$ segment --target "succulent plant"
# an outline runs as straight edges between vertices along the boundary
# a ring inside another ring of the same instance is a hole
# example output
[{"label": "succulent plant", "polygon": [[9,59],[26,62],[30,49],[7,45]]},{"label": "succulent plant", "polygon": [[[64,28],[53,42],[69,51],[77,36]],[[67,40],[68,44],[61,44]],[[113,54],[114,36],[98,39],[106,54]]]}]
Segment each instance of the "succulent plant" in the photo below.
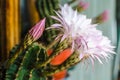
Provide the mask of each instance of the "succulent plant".
[{"label": "succulent plant", "polygon": [[[101,63],[102,63],[101,58],[107,59],[111,54],[108,53],[114,53],[113,49],[115,48],[110,44],[110,40],[106,37],[102,35],[101,31],[100,31],[96,29],[96,25],[92,23],[92,19],[87,19],[86,16],[81,14],[79,15],[77,11],[72,10],[70,6],[66,4],[62,7],[61,6],[61,11],[55,12],[54,11],[54,10],[59,8],[58,5],[58,1],[60,0],[37,0],[37,7],[39,11],[41,18],[44,18],[29,30],[29,31],[22,42],[18,45],[17,45],[11,50],[9,59],[6,62],[1,68],[2,72],[0,75],[1,80],[51,80],[55,79],[59,72],[60,73],[66,74],[66,70],[70,68],[76,64],[85,60],[90,60],[94,65],[94,60],[96,59]],[[50,19],[50,15],[55,15],[51,17],[54,19]],[[46,24],[46,29],[44,32],[45,26]],[[60,32],[58,32],[54,30],[58,30]],[[54,35],[57,38],[53,38]],[[37,41],[39,40],[39,37],[41,41]],[[48,29],[52,29],[53,30],[48,30]],[[97,42],[95,41],[99,41],[99,43]],[[97,19],[96,17],[94,20]]]}]

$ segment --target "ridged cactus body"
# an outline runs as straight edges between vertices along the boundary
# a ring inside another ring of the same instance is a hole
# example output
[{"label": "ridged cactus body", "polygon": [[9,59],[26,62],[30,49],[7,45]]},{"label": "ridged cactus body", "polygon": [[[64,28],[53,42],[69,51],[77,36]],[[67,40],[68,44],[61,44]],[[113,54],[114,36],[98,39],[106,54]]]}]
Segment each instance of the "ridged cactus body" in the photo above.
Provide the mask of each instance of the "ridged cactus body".
[{"label": "ridged cactus body", "polygon": [[[39,14],[41,18],[45,18],[46,16],[46,20],[47,24],[46,22],[46,27],[50,27],[55,21],[53,19],[52,20],[50,16],[55,15],[55,12],[53,12],[59,8],[59,0],[37,0],[37,6],[39,13]],[[58,32],[54,30],[50,31],[49,30],[45,31],[42,37],[44,43],[45,41],[45,44],[48,44],[53,41],[53,37],[54,35],[54,38],[57,33]]]},{"label": "ridged cactus body", "polygon": [[[18,80],[46,80],[45,77],[41,76],[40,73],[41,72],[40,69],[38,71],[35,67],[36,64],[41,62],[44,61],[45,57],[46,56],[42,56],[45,54],[46,54],[46,53],[45,49],[41,47],[41,45],[37,43],[34,43],[28,47],[20,53],[19,54],[18,56],[14,61],[8,68],[6,72],[5,80],[15,80],[13,79]],[[43,55],[40,54],[42,53]]]},{"label": "ridged cactus body", "polygon": [[[7,66],[6,75],[4,79],[2,80],[51,80],[54,74],[69,68],[76,63],[80,61],[79,60],[75,62],[74,63],[74,58],[77,58],[78,56],[78,54],[74,54],[61,64],[55,66],[51,64],[51,60],[53,59],[61,52],[69,47],[69,45],[65,44],[67,40],[62,41],[64,42],[59,42],[58,40],[58,45],[56,45],[51,55],[48,55],[47,50],[47,48],[41,44],[36,42],[33,42],[31,45],[27,46],[24,50],[23,47],[21,52],[21,49],[17,46],[15,46],[17,47],[12,49],[14,53],[11,54],[19,54],[16,58],[17,59],[14,59],[13,63],[10,64],[10,66]],[[20,53],[16,53],[17,51],[17,50],[20,51],[18,52]],[[16,52],[15,50],[16,49]],[[18,49],[20,49],[20,50],[19,50]]]}]

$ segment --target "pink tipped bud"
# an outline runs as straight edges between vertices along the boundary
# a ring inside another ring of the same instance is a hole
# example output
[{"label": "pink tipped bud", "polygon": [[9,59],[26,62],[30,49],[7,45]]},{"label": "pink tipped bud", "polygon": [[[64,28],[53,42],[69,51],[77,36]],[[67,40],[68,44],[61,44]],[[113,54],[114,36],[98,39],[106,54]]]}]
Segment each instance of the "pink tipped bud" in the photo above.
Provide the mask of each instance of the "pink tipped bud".
[{"label": "pink tipped bud", "polygon": [[109,13],[108,10],[106,10],[101,14],[101,18],[103,22],[107,21],[109,17]]},{"label": "pink tipped bud", "polygon": [[109,14],[108,10],[106,10],[98,16],[93,19],[93,23],[95,24],[98,23],[102,23],[108,20],[109,16]]},{"label": "pink tipped bud", "polygon": [[89,3],[81,1],[80,2],[78,5],[78,10],[82,11],[87,9],[89,7]]},{"label": "pink tipped bud", "polygon": [[30,29],[29,33],[30,35],[31,36],[32,36],[34,40],[36,40],[40,38],[45,28],[45,21],[46,19],[45,18],[43,19],[34,26],[32,27],[34,28]]},{"label": "pink tipped bud", "polygon": [[46,19],[45,18],[43,19],[34,26],[33,25],[32,29],[30,29],[28,33],[25,37],[24,42],[24,47],[26,47],[34,42],[34,41],[38,40],[41,36],[45,28],[45,21]]},{"label": "pink tipped bud", "polygon": [[81,12],[85,10],[89,7],[89,3],[82,1],[81,0],[77,6],[76,6],[78,11]]}]

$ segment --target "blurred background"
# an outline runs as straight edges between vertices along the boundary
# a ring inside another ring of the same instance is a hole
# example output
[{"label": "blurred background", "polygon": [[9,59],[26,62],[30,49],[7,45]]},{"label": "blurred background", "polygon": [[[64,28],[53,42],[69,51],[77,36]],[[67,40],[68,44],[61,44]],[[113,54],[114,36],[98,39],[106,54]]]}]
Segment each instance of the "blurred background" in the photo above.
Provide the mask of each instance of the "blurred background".
[{"label": "blurred background", "polygon": [[[109,19],[105,22],[99,25],[98,28],[98,29],[102,30],[104,35],[108,37],[112,42],[112,43],[116,48],[115,50],[116,54],[108,61],[109,62],[102,65],[97,62],[95,62],[95,64],[94,68],[90,65],[92,64],[87,65],[87,67],[83,66],[80,64],[74,67],[74,69],[67,71],[69,72],[69,76],[64,80],[120,80],[119,78],[120,76],[119,72],[120,70],[120,0],[0,0],[0,65],[2,65],[7,59],[9,57],[10,51],[15,45],[20,43],[30,28],[36,24],[39,20],[45,17],[46,17],[48,22],[47,21],[46,26],[50,26],[50,25],[55,22],[50,20],[50,15],[54,15],[54,10],[58,10],[60,4],[62,5],[66,3],[70,4],[73,8],[78,8],[81,1],[87,2],[89,5],[89,7],[85,8],[85,10],[82,8],[79,9],[81,13],[86,14],[88,18],[94,18],[97,16],[98,16],[106,10],[109,12]],[[48,43],[51,41],[50,39],[46,39],[46,43]],[[44,35],[45,38],[49,37],[47,36],[49,35]]]}]

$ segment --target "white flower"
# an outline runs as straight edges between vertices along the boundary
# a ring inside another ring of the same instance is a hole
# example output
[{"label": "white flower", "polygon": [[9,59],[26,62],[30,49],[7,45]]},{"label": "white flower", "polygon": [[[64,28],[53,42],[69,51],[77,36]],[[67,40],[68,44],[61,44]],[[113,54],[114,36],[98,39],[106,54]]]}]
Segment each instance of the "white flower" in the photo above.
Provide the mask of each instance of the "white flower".
[{"label": "white flower", "polygon": [[[114,47],[115,46],[111,46],[111,42],[107,37],[103,36],[101,32],[100,31],[95,29],[92,33],[91,31],[91,34],[86,35],[88,36],[83,36],[83,37],[86,42],[87,48],[82,48],[84,49],[80,48],[77,49],[80,53],[81,51],[80,55],[80,59],[83,59],[85,57],[89,58],[92,62],[92,64],[94,64],[94,60],[97,59],[101,64],[102,62],[101,58],[102,59],[106,59],[106,61],[109,57],[110,59],[111,54],[109,53],[116,53],[113,51]],[[79,44],[79,42],[76,43]]]},{"label": "white flower", "polygon": [[108,56],[109,58],[110,53],[114,53],[113,50],[113,48],[115,47],[111,46],[111,42],[110,41],[107,37],[103,36],[101,31],[96,29],[97,24],[92,24],[91,21],[92,21],[91,19],[87,19],[85,15],[79,14],[78,13],[78,12],[73,10],[71,7],[66,4],[61,8],[61,10],[57,12],[56,11],[57,17],[56,16],[52,16],[52,18],[58,21],[59,23],[54,24],[49,28],[47,29],[55,28],[53,29],[57,29],[61,31],[61,34],[57,37],[61,37],[62,35],[61,41],[62,41],[67,38],[71,40],[72,40],[72,46],[73,50],[75,50],[79,52],[80,52],[80,59],[84,58],[85,57],[90,58],[93,63],[94,58],[95,59],[98,59],[98,60],[101,64],[103,62],[100,59],[101,58],[105,58],[106,60]]}]

